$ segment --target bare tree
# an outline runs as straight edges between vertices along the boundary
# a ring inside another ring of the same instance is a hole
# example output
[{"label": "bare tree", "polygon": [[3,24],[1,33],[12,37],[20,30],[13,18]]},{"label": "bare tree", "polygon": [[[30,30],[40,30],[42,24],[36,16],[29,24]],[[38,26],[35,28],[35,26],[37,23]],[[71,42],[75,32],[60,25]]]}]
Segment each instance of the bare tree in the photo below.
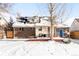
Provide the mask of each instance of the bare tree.
[{"label": "bare tree", "polygon": [[7,24],[8,24],[8,23],[5,18],[1,13],[4,12],[9,13],[10,11],[10,9],[13,4],[9,3],[0,3],[0,14],[3,19],[3,21],[4,19]]},{"label": "bare tree", "polygon": [[0,12],[9,12],[11,7],[13,4],[9,3],[0,3]]},{"label": "bare tree", "polygon": [[54,33],[55,28],[54,30],[54,24],[56,24],[56,20],[60,19],[59,20],[61,19],[61,23],[62,21],[63,16],[65,13],[66,6],[65,8],[66,4],[62,4],[58,3],[60,4],[54,3],[49,3],[48,8],[49,6],[50,19],[51,25],[50,34],[50,38],[53,39]]},{"label": "bare tree", "polygon": [[[3,12],[9,13],[10,9],[12,5],[13,4],[7,3],[0,3],[0,18],[1,16],[0,24],[1,32],[4,32],[3,35],[6,35],[4,34],[5,32],[4,29],[5,31],[5,26],[6,28],[9,23],[8,22],[2,13],[5,13]],[[6,23],[6,24],[5,25],[5,23]]]}]

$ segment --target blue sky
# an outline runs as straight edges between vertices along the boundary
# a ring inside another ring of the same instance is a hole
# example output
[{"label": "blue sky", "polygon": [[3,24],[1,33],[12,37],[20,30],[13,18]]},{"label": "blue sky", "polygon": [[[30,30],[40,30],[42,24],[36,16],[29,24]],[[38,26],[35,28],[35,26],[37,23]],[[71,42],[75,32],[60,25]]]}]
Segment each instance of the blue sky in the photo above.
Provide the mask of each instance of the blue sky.
[{"label": "blue sky", "polygon": [[41,15],[39,16],[43,15],[41,16],[49,15],[48,11],[48,7],[46,3],[42,4],[44,3],[25,3],[27,4],[23,3],[16,3],[18,4],[14,4],[12,10],[12,12],[16,13],[17,12],[24,16],[32,16],[39,15],[37,16]]},{"label": "blue sky", "polygon": [[[14,13],[18,12],[23,16],[33,16],[37,15],[40,16],[38,15],[43,16],[48,16],[49,15],[47,3],[17,3],[13,5],[12,12]],[[78,17],[79,15],[79,4],[75,3],[70,3],[68,4],[67,5],[67,9],[70,13],[69,14],[69,18],[76,17]]]},{"label": "blue sky", "polygon": [[79,17],[79,4],[77,3],[70,3],[72,4],[68,4],[67,7],[69,10],[71,7],[70,17]]}]

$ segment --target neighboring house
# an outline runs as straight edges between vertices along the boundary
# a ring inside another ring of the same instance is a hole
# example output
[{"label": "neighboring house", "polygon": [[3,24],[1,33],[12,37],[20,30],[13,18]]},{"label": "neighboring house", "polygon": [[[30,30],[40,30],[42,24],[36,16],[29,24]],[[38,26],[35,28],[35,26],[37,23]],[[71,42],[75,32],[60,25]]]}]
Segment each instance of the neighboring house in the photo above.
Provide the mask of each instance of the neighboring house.
[{"label": "neighboring house", "polygon": [[75,39],[79,39],[79,18],[78,18],[74,19],[74,20],[70,28],[71,34],[71,38]]},{"label": "neighboring house", "polygon": [[63,23],[65,24],[69,27],[70,37],[70,38],[75,39],[79,39],[79,18],[77,16],[76,18],[72,18],[68,20],[65,22]]},{"label": "neighboring house", "polygon": [[9,21],[9,18],[7,13],[5,12],[0,12],[0,38],[3,38],[5,35],[5,28],[7,25]]},{"label": "neighboring house", "polygon": [[7,30],[5,29],[8,28],[9,30],[8,25],[9,24],[12,17],[13,21],[13,22],[17,19],[12,15],[6,12],[0,12],[0,38],[5,38],[9,36],[7,35],[10,35],[10,33],[8,34]]}]

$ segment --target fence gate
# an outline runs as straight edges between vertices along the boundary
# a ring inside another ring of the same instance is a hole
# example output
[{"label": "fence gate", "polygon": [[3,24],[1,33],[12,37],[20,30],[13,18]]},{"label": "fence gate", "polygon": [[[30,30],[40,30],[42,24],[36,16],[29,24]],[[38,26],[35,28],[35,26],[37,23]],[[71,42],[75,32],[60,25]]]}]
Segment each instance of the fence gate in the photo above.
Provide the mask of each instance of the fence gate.
[{"label": "fence gate", "polygon": [[10,28],[6,29],[6,38],[14,38],[14,33],[13,28]]}]

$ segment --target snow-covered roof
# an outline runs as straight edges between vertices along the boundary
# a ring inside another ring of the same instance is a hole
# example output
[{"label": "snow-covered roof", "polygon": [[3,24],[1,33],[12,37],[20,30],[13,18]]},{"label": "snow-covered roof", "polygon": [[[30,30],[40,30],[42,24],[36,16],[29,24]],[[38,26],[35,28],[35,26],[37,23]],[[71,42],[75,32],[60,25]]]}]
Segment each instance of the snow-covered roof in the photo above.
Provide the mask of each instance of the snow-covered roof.
[{"label": "snow-covered roof", "polygon": [[75,19],[76,18],[68,18],[70,19],[66,20],[63,24],[68,25],[66,26],[71,27],[72,24]]},{"label": "snow-covered roof", "polygon": [[33,24],[27,23],[26,24],[19,22],[15,22],[13,25],[13,27],[28,27],[41,26],[48,26],[49,27],[50,26],[50,22],[46,20],[42,20],[41,18],[41,23],[35,23],[37,24],[31,23]]},{"label": "snow-covered roof", "polygon": [[16,17],[13,15],[9,13],[2,13],[4,12],[0,13],[2,17],[3,16],[6,20],[8,22],[10,22],[10,18],[12,18],[14,22],[16,21]]},{"label": "snow-covered roof", "polygon": [[79,31],[79,18],[76,18],[72,24],[70,30],[73,31]]},{"label": "snow-covered roof", "polygon": [[54,27],[59,28],[67,28],[68,26],[67,25],[58,23],[59,24],[55,24]]},{"label": "snow-covered roof", "polygon": [[18,22],[17,22],[13,24],[13,27],[33,27],[35,25],[33,24],[26,24]]},{"label": "snow-covered roof", "polygon": [[32,22],[32,24],[28,23],[24,24],[24,23],[17,22],[13,24],[13,27],[33,27],[37,26],[35,27],[40,26],[48,26],[49,28],[50,24],[40,23],[33,24]]},{"label": "snow-covered roof", "polygon": [[6,24],[5,20],[1,19],[3,20],[0,20],[0,26],[5,27],[6,27],[7,23]]},{"label": "snow-covered roof", "polygon": [[9,14],[11,13],[4,12],[0,12],[0,19],[1,17],[0,22],[0,26],[6,27],[6,25],[10,22],[10,18],[12,18],[14,22],[16,18],[15,19],[14,15]]},{"label": "snow-covered roof", "polygon": [[[0,15],[3,19],[5,19],[5,20],[0,20],[0,22],[2,22],[1,24],[4,24],[5,25],[5,22],[7,24],[6,21],[9,23],[10,22],[10,18],[13,19],[13,22],[14,22],[13,27],[34,27],[36,25],[36,26],[50,26],[50,22],[46,20],[43,19],[43,18],[41,19],[41,23],[31,24],[30,23],[26,23],[26,24],[17,21],[16,16],[12,15],[13,14],[7,13],[7,12],[1,12]],[[38,18],[35,19],[36,21],[39,20]],[[38,19],[36,20],[36,19]],[[5,20],[6,20],[6,21]]]}]

